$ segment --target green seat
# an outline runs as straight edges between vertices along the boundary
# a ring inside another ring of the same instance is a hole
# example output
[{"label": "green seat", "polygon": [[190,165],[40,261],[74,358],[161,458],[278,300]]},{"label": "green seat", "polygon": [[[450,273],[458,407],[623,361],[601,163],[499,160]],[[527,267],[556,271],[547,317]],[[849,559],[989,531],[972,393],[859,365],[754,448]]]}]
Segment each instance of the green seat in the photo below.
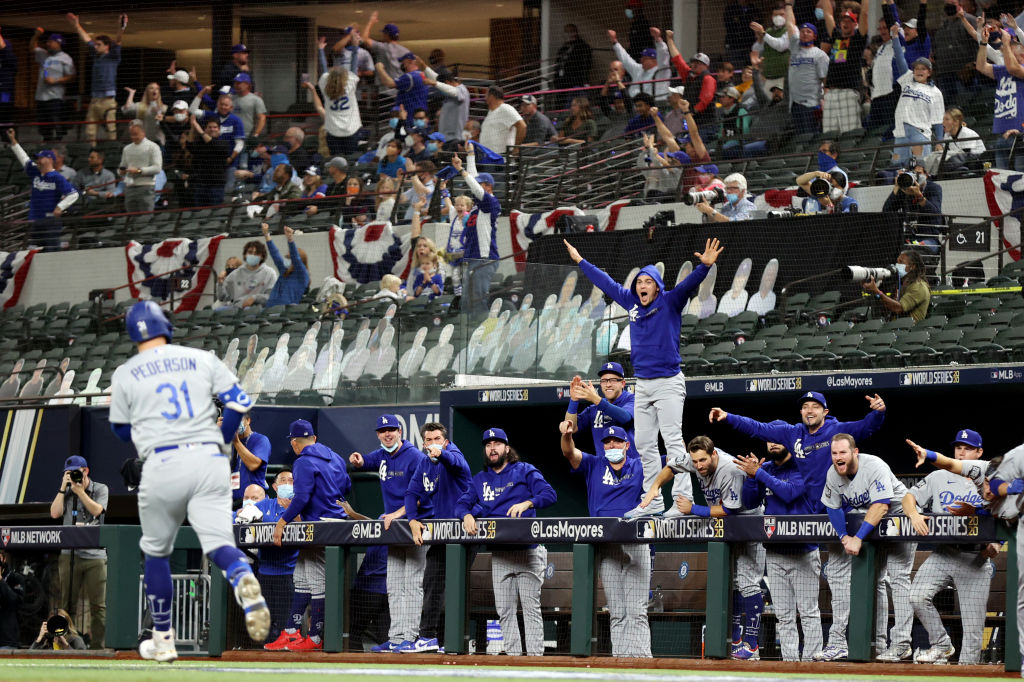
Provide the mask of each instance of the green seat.
[{"label": "green seat", "polygon": [[945,328],[948,323],[948,317],[945,315],[930,315],[915,325],[915,329],[940,329]]},{"label": "green seat", "polygon": [[904,353],[910,350],[921,347],[926,346],[930,339],[930,333],[927,331],[914,331],[899,334],[893,346]]}]

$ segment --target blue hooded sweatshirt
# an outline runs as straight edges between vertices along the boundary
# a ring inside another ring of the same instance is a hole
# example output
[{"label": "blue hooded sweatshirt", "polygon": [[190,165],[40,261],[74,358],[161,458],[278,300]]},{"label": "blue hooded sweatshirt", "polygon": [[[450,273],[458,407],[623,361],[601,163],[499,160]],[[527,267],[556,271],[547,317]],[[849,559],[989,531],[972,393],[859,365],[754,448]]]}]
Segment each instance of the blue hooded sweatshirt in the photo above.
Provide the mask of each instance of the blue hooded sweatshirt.
[{"label": "blue hooded sweatshirt", "polygon": [[363,470],[379,470],[385,512],[391,514],[404,506],[406,492],[413,479],[414,474],[425,460],[430,461],[422,452],[408,441],[403,439],[395,453],[388,454],[382,447],[364,456]]},{"label": "blue hooded sweatshirt", "polygon": [[[608,401],[603,395],[600,403],[590,405],[578,413],[577,419],[578,429],[577,435],[582,436],[585,432],[590,431],[592,435],[595,452],[599,453],[603,452],[603,440],[609,427],[617,425],[626,431],[630,443],[634,443],[634,412],[635,396],[632,392],[624,390],[614,401]],[[634,448],[630,448],[630,455],[638,455]]]},{"label": "blue hooded sweatshirt", "polygon": [[521,461],[508,464],[499,474],[487,466],[473,477],[470,488],[461,496],[456,504],[455,513],[457,518],[464,518],[467,513],[477,517],[505,517],[508,511],[513,505],[529,500],[533,502],[533,507],[523,512],[522,517],[536,517],[536,510],[554,504],[557,498],[555,491],[534,466]]},{"label": "blue hooded sweatshirt", "polygon": [[833,417],[826,416],[823,425],[812,435],[803,423],[790,424],[777,420],[768,424],[730,413],[725,422],[740,432],[764,441],[782,444],[791,452],[806,483],[807,493],[812,505],[813,513],[825,513],[825,508],[820,500],[829,467],[832,465],[830,444],[834,435],[847,432],[858,441],[867,438],[880,428],[884,420],[884,412],[872,410],[864,419],[853,422],[840,422]]},{"label": "blue hooded sweatshirt", "polygon": [[297,516],[301,515],[303,521],[315,521],[325,519],[340,519],[347,518],[347,514],[338,502],[346,496],[351,489],[352,483],[343,460],[340,456],[328,447],[319,443],[313,443],[303,449],[293,465],[294,489],[294,496],[291,503],[281,516],[286,522],[290,522]]},{"label": "blue hooded sweatshirt", "polygon": [[457,501],[469,488],[472,482],[472,475],[465,457],[454,443],[449,443],[440,453],[435,463],[427,456],[420,463],[411,480],[405,494],[406,517],[410,519],[427,518],[455,518],[455,506]]},{"label": "blue hooded sweatshirt", "polygon": [[[807,514],[815,513],[812,500],[808,497],[806,484],[795,458],[791,457],[781,465],[767,460],[757,471],[753,478],[748,476],[744,480],[741,493],[741,500],[744,507],[748,509],[756,508],[764,503],[764,516]],[[766,551],[788,554],[796,552],[805,553],[817,548],[816,544],[780,543],[765,543]]]},{"label": "blue hooded sweatshirt", "polygon": [[[583,259],[578,265],[591,282],[628,312],[630,321],[631,359],[635,375],[639,378],[650,379],[675,376],[680,373],[679,343],[682,312],[708,273],[710,268],[700,263],[684,281],[667,291],[660,275],[653,265],[644,266],[634,280],[632,288],[628,290],[611,279],[604,271]],[[642,306],[636,292],[636,280],[641,275],[650,276],[657,284],[659,293],[649,305]]]}]

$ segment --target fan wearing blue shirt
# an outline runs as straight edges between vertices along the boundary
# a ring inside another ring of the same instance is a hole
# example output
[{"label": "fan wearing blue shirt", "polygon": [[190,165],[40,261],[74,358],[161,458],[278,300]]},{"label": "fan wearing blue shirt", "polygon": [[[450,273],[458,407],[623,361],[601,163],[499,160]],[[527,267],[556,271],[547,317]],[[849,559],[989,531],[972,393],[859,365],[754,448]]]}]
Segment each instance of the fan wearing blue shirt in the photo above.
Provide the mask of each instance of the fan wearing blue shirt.
[{"label": "fan wearing blue shirt", "polygon": [[[818,599],[821,562],[818,546],[811,544],[765,543],[768,582],[777,619],[783,661],[801,661],[800,635],[797,626],[797,612],[804,636],[802,659],[809,662],[822,647],[823,639]],[[765,517],[814,513],[814,505],[808,495],[806,484],[796,460],[783,444],[767,442],[768,462],[753,455],[736,457],[737,464],[747,475],[742,487],[741,498],[744,508],[755,508],[764,503]]]},{"label": "fan wearing blue shirt", "polygon": [[[552,505],[557,498],[556,492],[533,465],[520,461],[517,453],[509,446],[508,437],[501,428],[489,428],[482,433],[485,468],[474,476],[470,488],[456,503],[456,516],[462,519],[464,529],[468,535],[477,535],[477,517],[536,517],[536,510]],[[540,594],[547,563],[547,550],[541,544],[516,549],[507,545],[492,551],[492,583],[506,654],[516,656],[524,654],[516,608],[521,605],[525,630],[526,656],[542,656],[544,648],[544,631],[540,608]]]},{"label": "fan wearing blue shirt", "polygon": [[[423,72],[419,71],[417,66],[416,57],[412,52],[407,52],[398,59],[404,73],[396,79],[392,79],[383,63],[377,61],[376,66],[378,78],[383,86],[397,90],[396,103],[403,106],[406,111],[412,112],[418,109],[427,109],[429,91],[428,82]],[[431,86],[437,81],[430,81]]]},{"label": "fan wearing blue shirt", "polygon": [[13,152],[27,174],[32,180],[32,189],[30,197],[28,218],[32,223],[30,230],[30,244],[43,247],[45,251],[56,251],[60,249],[60,235],[63,228],[59,218],[79,197],[78,192],[63,175],[55,170],[56,156],[52,150],[46,149],[37,152],[35,162],[31,161],[27,154],[17,141],[14,128],[8,128],[7,135]]},{"label": "fan wearing blue shirt", "polygon": [[[467,461],[459,448],[448,440],[446,427],[437,422],[427,422],[421,428],[424,452],[427,456],[414,473],[405,496],[405,506],[414,543],[422,546],[424,526],[420,519],[433,517],[443,519],[455,518],[455,504],[471,485],[472,475]],[[400,653],[443,652],[438,642],[443,641],[441,629],[444,605],[446,549],[444,544],[433,544],[427,550],[425,571],[423,580],[424,594],[419,629],[419,638],[409,647],[400,649]],[[432,507],[432,513],[423,511]]]},{"label": "fan wearing blue shirt", "polygon": [[485,172],[477,174],[475,153],[471,144],[467,153],[467,168],[463,170],[461,158],[457,155],[452,158],[451,164],[467,184],[477,206],[471,211],[461,235],[464,260],[493,261],[484,264],[478,263],[469,263],[468,288],[468,309],[471,314],[478,314],[487,310],[491,277],[498,269],[497,223],[502,210],[500,203],[494,193],[495,180],[491,174]]},{"label": "fan wearing blue shirt", "polygon": [[242,421],[232,443],[233,452],[232,463],[232,477],[233,499],[237,501],[242,499],[244,491],[251,485],[256,485],[267,490],[266,478],[267,466],[271,452],[271,445],[269,439],[264,435],[253,431],[251,427],[251,412],[243,416]]},{"label": "fan wearing blue shirt", "polygon": [[[648,594],[651,572],[650,545],[605,543],[596,545],[596,556],[610,616],[612,656],[651,658],[651,643],[647,612]],[[615,425],[602,431],[600,455],[586,454],[575,448],[573,439],[574,423],[568,419],[560,424],[562,452],[575,473],[583,474],[586,481],[589,514],[595,517],[621,517],[636,506],[643,497],[643,467],[639,457],[626,455],[632,449],[625,430]]]},{"label": "fan wearing blue shirt", "polygon": [[[386,530],[395,519],[407,516],[406,494],[415,474],[423,466],[426,455],[403,437],[403,426],[395,414],[385,414],[378,417],[375,430],[381,447],[365,455],[353,451],[348,461],[357,470],[375,470],[379,472],[385,514],[382,518]],[[413,646],[419,638],[419,624],[423,601],[423,577],[426,565],[426,547],[393,545],[389,549],[387,568],[388,595],[391,618],[388,640],[372,648],[373,653],[393,653]],[[427,518],[433,514],[432,496],[427,496],[413,512]]]}]

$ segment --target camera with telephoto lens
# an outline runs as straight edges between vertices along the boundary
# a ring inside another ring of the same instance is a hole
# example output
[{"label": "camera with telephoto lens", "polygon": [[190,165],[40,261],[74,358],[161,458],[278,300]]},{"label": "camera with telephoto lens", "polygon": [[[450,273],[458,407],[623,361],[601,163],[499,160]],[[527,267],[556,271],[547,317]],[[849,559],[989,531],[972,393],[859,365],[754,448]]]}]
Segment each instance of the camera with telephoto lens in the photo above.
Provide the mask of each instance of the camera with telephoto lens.
[{"label": "camera with telephoto lens", "polygon": [[691,206],[700,203],[707,203],[712,205],[724,203],[726,199],[724,190],[718,187],[700,191],[693,189],[689,190],[682,198],[685,204]]},{"label": "camera with telephoto lens", "polygon": [[846,266],[844,271],[848,281],[852,282],[861,283],[871,279],[880,282],[890,277],[896,277],[896,270],[894,265],[880,267]]},{"label": "camera with telephoto lens", "polygon": [[75,484],[80,484],[84,481],[83,472],[79,469],[73,469],[69,471],[69,477],[71,482]]},{"label": "camera with telephoto lens", "polygon": [[47,633],[49,636],[54,637],[65,636],[68,632],[69,625],[66,617],[56,614],[46,620]]},{"label": "camera with telephoto lens", "polygon": [[810,184],[810,194],[814,197],[823,197],[828,196],[832,188],[831,182],[820,177],[815,177]]},{"label": "camera with telephoto lens", "polygon": [[896,177],[896,184],[900,189],[905,190],[911,187],[916,182],[913,174],[902,170]]}]

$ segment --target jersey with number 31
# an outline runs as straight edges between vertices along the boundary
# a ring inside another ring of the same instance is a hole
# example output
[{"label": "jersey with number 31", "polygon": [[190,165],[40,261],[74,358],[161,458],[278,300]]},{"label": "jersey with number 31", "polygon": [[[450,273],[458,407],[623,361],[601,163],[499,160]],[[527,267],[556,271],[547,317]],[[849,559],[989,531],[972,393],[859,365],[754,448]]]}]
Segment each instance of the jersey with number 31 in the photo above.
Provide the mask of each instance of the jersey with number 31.
[{"label": "jersey with number 31", "polygon": [[235,375],[216,357],[208,351],[168,344],[149,349],[136,355],[117,368],[112,377],[112,394],[109,417],[111,423],[130,424],[134,443],[141,458],[147,457],[155,447],[192,443],[223,443],[223,436],[216,422],[218,413],[211,396],[230,390],[237,382]]}]

